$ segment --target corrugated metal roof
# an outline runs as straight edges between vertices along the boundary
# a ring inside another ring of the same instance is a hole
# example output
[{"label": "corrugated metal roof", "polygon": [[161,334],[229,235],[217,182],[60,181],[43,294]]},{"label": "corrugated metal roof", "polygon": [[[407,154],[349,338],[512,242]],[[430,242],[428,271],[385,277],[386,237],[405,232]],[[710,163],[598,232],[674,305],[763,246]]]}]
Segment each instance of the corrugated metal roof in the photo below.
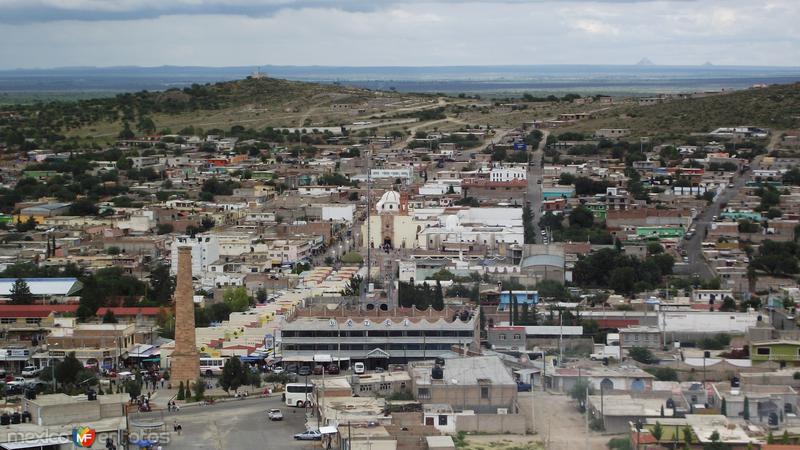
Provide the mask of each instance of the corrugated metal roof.
[{"label": "corrugated metal roof", "polygon": [[[27,284],[32,294],[37,296],[56,295],[68,296],[77,292],[82,288],[82,284],[75,278],[22,278]],[[10,296],[12,288],[17,279],[15,278],[0,278],[0,296]]]}]

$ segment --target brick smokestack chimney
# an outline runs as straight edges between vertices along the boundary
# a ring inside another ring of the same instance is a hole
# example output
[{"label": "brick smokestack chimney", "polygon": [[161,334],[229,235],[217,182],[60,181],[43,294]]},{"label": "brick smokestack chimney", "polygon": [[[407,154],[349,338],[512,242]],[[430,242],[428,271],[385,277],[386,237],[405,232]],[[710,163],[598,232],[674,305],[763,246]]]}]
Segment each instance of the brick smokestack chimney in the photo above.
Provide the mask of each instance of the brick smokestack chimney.
[{"label": "brick smokestack chimney", "polygon": [[196,345],[192,277],[192,248],[188,246],[178,247],[178,259],[177,282],[174,296],[175,304],[175,349],[171,356],[171,380],[174,386],[183,380],[185,387],[192,383],[200,376],[199,367],[199,356]]}]

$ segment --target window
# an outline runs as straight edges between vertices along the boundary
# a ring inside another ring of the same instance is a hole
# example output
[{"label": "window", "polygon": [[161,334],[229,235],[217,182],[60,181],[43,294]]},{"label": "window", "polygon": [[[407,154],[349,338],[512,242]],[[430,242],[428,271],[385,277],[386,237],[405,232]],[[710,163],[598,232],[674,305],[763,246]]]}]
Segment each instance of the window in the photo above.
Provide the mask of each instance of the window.
[{"label": "window", "polygon": [[431,393],[429,388],[418,388],[418,396],[417,394],[418,399],[430,399],[431,397]]},{"label": "window", "polygon": [[481,389],[481,399],[488,399],[490,398],[489,391],[489,387],[483,386],[479,389]]},{"label": "window", "polygon": [[757,354],[760,355],[770,355],[771,353],[771,349],[768,347],[761,347],[757,348]]},{"label": "window", "polygon": [[29,324],[38,324],[41,322],[41,318],[26,318],[26,323]]},{"label": "window", "polygon": [[503,341],[506,340],[506,336],[505,334],[501,334],[500,336],[499,334],[499,340]]},{"label": "window", "polygon": [[446,426],[448,421],[447,419],[447,415],[439,415],[438,418],[438,424],[441,426]]},{"label": "window", "polygon": [[519,334],[514,334],[513,337],[514,340],[519,340],[521,339],[521,335]]},{"label": "window", "polygon": [[0,318],[0,323],[5,324],[12,324],[17,322],[17,319],[15,318],[2,318],[1,320]]}]

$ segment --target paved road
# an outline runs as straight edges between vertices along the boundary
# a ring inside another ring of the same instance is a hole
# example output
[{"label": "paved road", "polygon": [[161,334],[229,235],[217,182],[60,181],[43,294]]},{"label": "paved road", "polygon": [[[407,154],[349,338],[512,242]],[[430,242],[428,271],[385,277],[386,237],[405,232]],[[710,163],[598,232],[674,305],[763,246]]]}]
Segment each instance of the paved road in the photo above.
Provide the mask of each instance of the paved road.
[{"label": "paved road", "polygon": [[[172,438],[166,448],[173,449],[207,449],[212,450],[229,449],[268,448],[272,450],[293,450],[318,448],[318,442],[294,441],[293,435],[306,430],[304,409],[283,406],[278,396],[267,399],[258,398],[220,403],[210,406],[185,407],[178,413],[165,413],[164,417]],[[285,416],[284,420],[279,422],[270,422],[265,415],[269,408],[280,408]],[[183,430],[180,436],[171,432],[174,420],[179,423]]]},{"label": "paved road", "polygon": [[[752,171],[748,170],[743,174],[736,177],[733,183],[734,187],[725,189],[717,198],[696,217],[693,223],[695,227],[695,234],[689,241],[685,241],[682,248],[686,250],[689,260],[688,264],[675,265],[675,273],[681,275],[697,275],[706,280],[714,277],[713,273],[703,256],[702,251],[702,243],[705,237],[705,233],[714,216],[719,216],[722,208],[723,203],[727,204],[740,190],[749,179]],[[757,160],[753,162],[753,166],[757,165]]]},{"label": "paved road", "polygon": [[526,201],[530,203],[533,216],[533,221],[535,236],[535,243],[542,243],[541,234],[538,225],[540,219],[542,215],[541,211],[542,203],[542,185],[538,182],[542,180],[543,170],[541,163],[549,131],[543,131],[542,139],[537,148],[532,154],[530,160],[534,164],[528,167],[528,188]]}]

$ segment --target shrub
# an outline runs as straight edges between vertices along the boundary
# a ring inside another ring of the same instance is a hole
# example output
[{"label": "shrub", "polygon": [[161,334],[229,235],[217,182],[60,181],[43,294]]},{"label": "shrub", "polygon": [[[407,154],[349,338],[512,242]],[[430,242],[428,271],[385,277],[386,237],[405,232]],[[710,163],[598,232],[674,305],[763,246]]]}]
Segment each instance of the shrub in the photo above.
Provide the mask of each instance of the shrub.
[{"label": "shrub", "polygon": [[651,364],[656,362],[656,358],[650,350],[642,347],[634,347],[629,350],[629,356],[636,361],[645,364]]}]

